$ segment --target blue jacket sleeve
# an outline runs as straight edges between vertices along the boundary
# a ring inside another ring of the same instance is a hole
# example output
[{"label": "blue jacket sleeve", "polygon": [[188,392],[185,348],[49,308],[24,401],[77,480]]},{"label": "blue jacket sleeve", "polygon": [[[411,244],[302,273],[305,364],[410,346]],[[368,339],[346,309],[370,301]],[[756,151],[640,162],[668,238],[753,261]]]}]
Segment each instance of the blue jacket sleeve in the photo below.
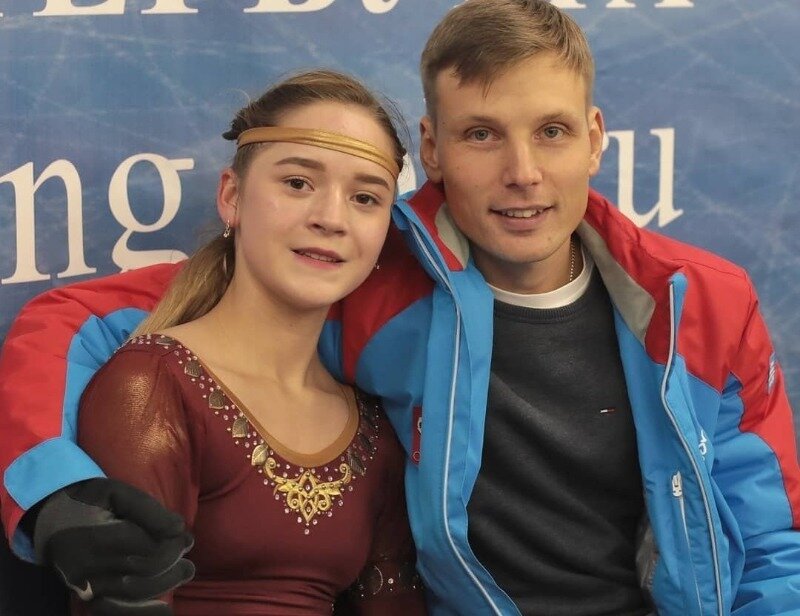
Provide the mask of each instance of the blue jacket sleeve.
[{"label": "blue jacket sleeve", "polygon": [[715,443],[716,460],[713,475],[741,535],[741,545],[729,547],[734,552],[741,552],[739,571],[733,571],[731,583],[734,594],[732,614],[736,616],[800,615],[800,475],[792,413],[785,391],[782,373],[775,356],[766,327],[753,298],[751,312],[733,366],[732,374],[724,388]]}]

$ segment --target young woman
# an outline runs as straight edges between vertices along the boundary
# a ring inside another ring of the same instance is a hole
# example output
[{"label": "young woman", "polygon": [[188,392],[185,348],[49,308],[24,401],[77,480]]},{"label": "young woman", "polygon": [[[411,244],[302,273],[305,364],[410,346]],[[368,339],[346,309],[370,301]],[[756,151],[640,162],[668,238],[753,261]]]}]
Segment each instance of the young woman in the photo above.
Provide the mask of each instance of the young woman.
[{"label": "young woman", "polygon": [[376,265],[387,231],[404,150],[389,115],[371,93],[350,77],[329,71],[312,71],[284,80],[238,113],[225,137],[239,144],[232,166],[221,173],[216,205],[225,230],[187,261],[163,300],[132,337],[96,375],[82,398],[78,432],[80,446],[111,476],[144,489],[184,517],[196,540],[189,556],[196,568],[195,578],[165,598],[177,615],[330,614],[335,601],[343,614],[424,614],[424,600],[415,571],[415,554],[406,516],[403,482],[404,454],[376,400],[335,380],[319,361],[316,345],[330,306],[357,287]]}]

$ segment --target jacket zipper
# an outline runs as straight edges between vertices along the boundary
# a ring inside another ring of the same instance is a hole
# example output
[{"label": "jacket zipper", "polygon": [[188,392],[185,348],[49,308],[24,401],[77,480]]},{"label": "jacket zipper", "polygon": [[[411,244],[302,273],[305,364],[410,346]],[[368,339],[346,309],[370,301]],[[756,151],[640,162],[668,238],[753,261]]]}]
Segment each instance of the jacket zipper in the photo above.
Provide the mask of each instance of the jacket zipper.
[{"label": "jacket zipper", "polygon": [[[662,404],[675,430],[692,466],[693,471],[697,479],[699,490],[703,501],[712,550],[717,600],[717,612],[719,616],[724,616],[721,592],[718,552],[715,533],[713,527],[709,501],[696,460],[692,454],[690,447],[678,425],[673,411],[666,400],[666,389],[668,377],[671,369],[675,350],[676,330],[674,304],[674,283],[670,282],[669,290],[670,306],[670,342],[669,353],[661,387],[661,396]],[[680,479],[680,500],[682,507],[682,513],[685,517],[685,510],[683,506],[683,500],[682,479]],[[688,536],[688,527],[684,518],[684,527]],[[673,495],[675,485],[673,476]]]},{"label": "jacket zipper", "polygon": [[442,499],[445,533],[449,544],[458,561],[484,597],[496,616],[502,616],[501,612],[475,574],[469,567],[456,546],[450,532],[448,516],[447,497],[452,437],[454,417],[456,385],[458,374],[458,364],[460,349],[461,312],[455,297],[452,287],[426,245],[417,228],[412,224],[410,228],[415,240],[439,278],[454,299],[454,304],[456,311],[456,320],[454,357],[448,413],[448,429],[445,456],[443,490]]},{"label": "jacket zipper", "polygon": [[672,478],[672,491],[673,495],[678,501],[681,517],[682,525],[690,562],[689,565],[692,569],[696,592],[699,614],[702,616],[703,610],[699,587],[696,575],[694,572],[694,568],[691,564],[691,545],[686,516],[684,496],[683,497],[682,477],[679,471]]}]

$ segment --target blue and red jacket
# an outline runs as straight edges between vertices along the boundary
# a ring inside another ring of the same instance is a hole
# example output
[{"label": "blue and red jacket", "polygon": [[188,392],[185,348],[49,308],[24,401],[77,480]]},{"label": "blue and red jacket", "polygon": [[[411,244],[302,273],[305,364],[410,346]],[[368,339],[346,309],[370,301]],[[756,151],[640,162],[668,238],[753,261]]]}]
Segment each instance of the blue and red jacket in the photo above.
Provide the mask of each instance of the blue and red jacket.
[{"label": "blue and red jacket", "polygon": [[[592,192],[578,233],[597,266],[614,305],[616,331],[635,423],[649,525],[638,558],[641,579],[660,616],[714,615],[763,616],[800,614],[800,478],[791,409],[753,287],[743,270],[711,254],[636,227],[601,196]],[[467,504],[480,467],[492,344],[493,296],[469,258],[467,242],[454,228],[439,188],[428,183],[411,198],[398,203],[379,269],[352,295],[333,307],[320,342],[321,355],[335,375],[383,397],[386,410],[409,455],[406,476],[409,513],[418,553],[418,566],[427,586],[433,614],[519,614],[516,607],[472,553],[467,538]],[[75,444],[76,406],[87,382],[155,304],[179,266],[159,265],[52,291],[28,303],[8,334],[0,363],[0,464],[5,471],[0,497],[4,524],[16,553],[31,558],[30,542],[17,526],[22,512],[59,487],[103,473]]]}]

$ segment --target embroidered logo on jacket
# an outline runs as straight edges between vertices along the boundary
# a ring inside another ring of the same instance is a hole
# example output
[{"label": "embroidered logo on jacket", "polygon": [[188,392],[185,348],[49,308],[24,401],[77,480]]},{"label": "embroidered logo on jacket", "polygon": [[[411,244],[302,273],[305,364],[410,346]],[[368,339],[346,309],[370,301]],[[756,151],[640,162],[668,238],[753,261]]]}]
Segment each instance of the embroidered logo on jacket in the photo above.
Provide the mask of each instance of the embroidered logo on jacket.
[{"label": "embroidered logo on jacket", "polygon": [[768,395],[772,393],[776,379],[777,373],[777,359],[775,353],[771,353],[769,361],[769,367],[767,385],[767,393]]}]

